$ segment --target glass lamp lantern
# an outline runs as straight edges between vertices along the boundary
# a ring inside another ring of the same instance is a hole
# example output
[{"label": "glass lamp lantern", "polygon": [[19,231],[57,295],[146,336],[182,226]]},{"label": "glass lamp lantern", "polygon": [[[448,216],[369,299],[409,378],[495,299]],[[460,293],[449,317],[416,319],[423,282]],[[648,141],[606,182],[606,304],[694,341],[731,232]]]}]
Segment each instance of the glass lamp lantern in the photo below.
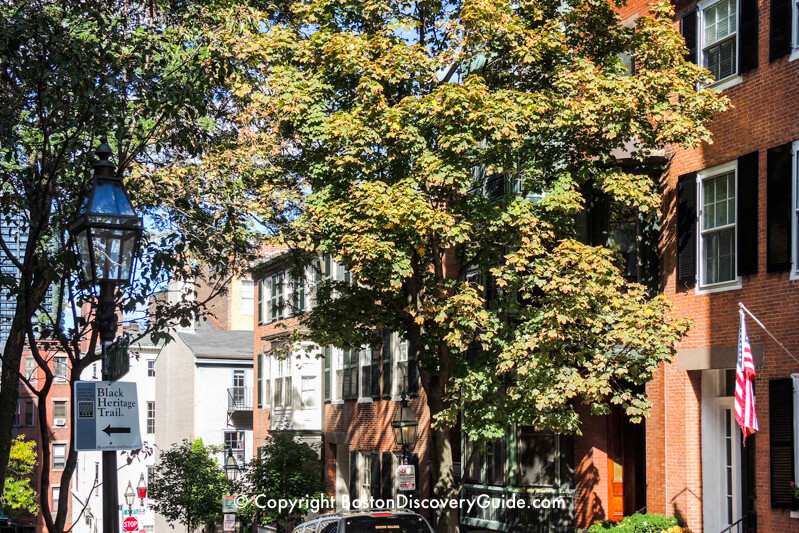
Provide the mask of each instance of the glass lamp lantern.
[{"label": "glass lamp lantern", "polygon": [[143,228],[141,220],[135,211],[124,189],[121,178],[116,174],[114,165],[109,161],[112,151],[104,138],[97,150],[98,161],[94,165],[94,173],[92,187],[84,198],[76,216],[69,224],[69,231],[72,236],[80,258],[82,279],[84,283],[95,285],[110,283],[121,285],[129,282],[133,273],[134,262]]},{"label": "glass lamp lantern", "polygon": [[237,479],[239,472],[239,467],[237,462],[230,448],[228,448],[224,467],[225,473],[229,481],[234,481]]},{"label": "glass lamp lantern", "polygon": [[132,487],[132,483],[129,481],[127,488],[124,494],[125,499],[127,504],[129,508],[132,508],[135,500],[135,494]]},{"label": "glass lamp lantern", "polygon": [[417,439],[417,431],[418,423],[404,395],[403,394],[402,402],[396,411],[394,418],[391,424],[393,431],[396,444],[404,449],[411,449],[415,446]]},{"label": "glass lamp lantern", "polygon": [[143,473],[141,473],[139,481],[137,487],[137,492],[143,506],[143,504],[147,494],[147,487],[145,479]]}]

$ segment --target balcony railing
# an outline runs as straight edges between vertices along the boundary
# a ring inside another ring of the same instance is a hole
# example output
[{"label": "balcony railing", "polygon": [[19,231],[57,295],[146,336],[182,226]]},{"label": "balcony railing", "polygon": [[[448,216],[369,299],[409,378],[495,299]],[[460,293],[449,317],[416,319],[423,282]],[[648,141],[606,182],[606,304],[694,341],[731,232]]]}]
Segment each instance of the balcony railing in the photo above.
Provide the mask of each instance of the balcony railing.
[{"label": "balcony railing", "polygon": [[234,387],[228,388],[228,412],[245,411],[253,411],[253,390],[249,387],[245,387]]}]

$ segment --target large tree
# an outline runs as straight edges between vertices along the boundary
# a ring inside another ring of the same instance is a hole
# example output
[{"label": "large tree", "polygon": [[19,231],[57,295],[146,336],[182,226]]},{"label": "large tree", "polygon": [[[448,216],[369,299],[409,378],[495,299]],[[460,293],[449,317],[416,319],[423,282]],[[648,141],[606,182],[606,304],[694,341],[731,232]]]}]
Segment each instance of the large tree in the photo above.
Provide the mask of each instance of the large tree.
[{"label": "large tree", "polygon": [[[6,477],[13,418],[20,382],[41,399],[47,397],[53,378],[51,357],[58,351],[68,356],[70,384],[79,379],[82,371],[99,359],[96,330],[80,312],[81,304],[97,295],[79,283],[66,226],[91,183],[93,152],[105,134],[109,138],[118,172],[123,175],[134,203],[145,218],[146,228],[136,282],[116,298],[127,319],[138,318],[131,312],[148,307],[147,325],[139,334],[162,339],[169,336],[168,326],[195,319],[206,303],[188,294],[181,298],[150,298],[170,281],[200,282],[200,278],[212,273],[210,300],[253,252],[253,227],[269,227],[287,204],[287,198],[266,184],[262,169],[270,152],[268,134],[258,134],[247,115],[248,93],[239,89],[248,76],[230,46],[238,32],[257,29],[259,22],[244,2],[205,0],[174,2],[166,0],[130,1],[0,0],[0,162],[0,218],[27,236],[27,247],[19,254],[10,240],[16,229],[0,235],[0,290],[17,298],[13,323],[2,354],[2,381],[0,385],[0,486]],[[70,481],[78,454],[71,446],[61,480],[61,502],[57,515],[51,515],[47,498],[50,466],[46,402],[39,401],[39,422],[43,441],[41,505],[48,531],[64,530]],[[27,344],[43,376],[35,382],[20,374],[21,357]],[[48,290],[54,292],[54,305],[47,305]],[[49,339],[44,350],[40,338]]]},{"label": "large tree", "polygon": [[[618,404],[636,421],[647,413],[648,404],[643,387],[659,364],[670,359],[688,324],[671,318],[669,301],[623,276],[619,246],[608,229],[590,239],[581,221],[599,197],[633,227],[656,226],[660,204],[657,170],[647,166],[654,151],[675,144],[691,146],[710,138],[704,122],[727,104],[706,86],[711,80],[706,71],[684,60],[685,44],[675,29],[669,4],[655,4],[631,25],[622,25],[614,4],[607,0],[418,0],[412,1],[286,0],[273,3],[262,15],[267,23],[240,45],[252,69],[261,69],[258,115],[278,134],[284,150],[272,162],[278,173],[306,181],[308,193],[302,213],[287,240],[314,252],[331,254],[351,271],[356,284],[321,283],[316,305],[304,321],[314,341],[349,348],[379,342],[378,328],[398,330],[414,350],[427,402],[433,417],[434,483],[438,496],[454,496],[450,427],[464,411],[462,430],[469,441],[482,444],[501,437],[514,422],[562,432],[580,432],[580,404],[599,414]],[[457,512],[441,512],[437,531],[456,531]]]}]

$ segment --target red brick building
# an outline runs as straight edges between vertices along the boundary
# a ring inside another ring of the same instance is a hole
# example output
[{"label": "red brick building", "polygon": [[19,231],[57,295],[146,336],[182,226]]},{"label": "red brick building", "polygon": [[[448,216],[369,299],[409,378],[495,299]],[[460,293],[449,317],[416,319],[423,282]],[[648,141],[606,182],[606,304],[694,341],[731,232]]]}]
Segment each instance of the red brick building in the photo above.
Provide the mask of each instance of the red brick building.
[{"label": "red brick building", "polygon": [[[758,371],[755,387],[760,432],[743,446],[733,415],[734,374],[739,320],[738,303],[742,301],[791,352],[799,355],[799,340],[794,313],[799,310],[797,212],[798,204],[796,143],[799,138],[799,44],[796,3],[783,0],[710,0],[674,2],[676,22],[685,38],[690,59],[710,69],[717,80],[712,87],[731,99],[732,108],[712,121],[713,142],[689,151],[675,150],[661,184],[664,192],[661,249],[661,288],[675,302],[675,315],[694,319],[694,326],[680,347],[675,362],[662,368],[647,388],[654,406],[646,427],[647,510],[678,516],[696,533],[752,531],[775,533],[799,531],[799,519],[791,518],[790,482],[797,479],[797,458],[799,364],[750,319],[748,326]],[[621,9],[622,19],[631,19],[650,2],[636,1]]]},{"label": "red brick building", "polygon": [[[65,353],[59,351],[56,343],[48,341],[40,341],[38,348],[42,356],[47,359],[54,378],[48,395],[45,422],[50,438],[50,462],[49,485],[47,492],[51,512],[55,515],[60,494],[61,475],[66,461],[70,439],[70,386],[68,382],[68,359]],[[41,424],[38,398],[20,381],[17,408],[14,419],[13,436],[24,435],[26,440],[36,441],[37,467],[32,477],[32,485],[38,493],[42,490],[41,477],[41,462],[43,453],[40,429]],[[29,346],[23,350],[20,370],[34,387],[39,387],[44,378],[43,372],[36,363]],[[45,525],[41,511],[37,516],[22,515],[17,520],[20,532],[33,531],[44,531]],[[72,498],[69,494],[66,500],[68,506],[66,525],[72,525]]]}]

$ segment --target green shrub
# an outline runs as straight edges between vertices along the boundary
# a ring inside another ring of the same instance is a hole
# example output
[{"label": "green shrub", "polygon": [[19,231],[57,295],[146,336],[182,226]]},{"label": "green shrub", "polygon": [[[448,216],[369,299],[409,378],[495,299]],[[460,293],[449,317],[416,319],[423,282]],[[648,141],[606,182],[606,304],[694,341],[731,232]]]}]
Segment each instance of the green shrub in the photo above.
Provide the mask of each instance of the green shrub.
[{"label": "green shrub", "polygon": [[620,522],[604,521],[593,524],[589,529],[587,533],[602,533],[606,532],[619,533],[660,533],[678,524],[678,520],[674,517],[669,517],[657,514],[635,514],[624,518]]}]

